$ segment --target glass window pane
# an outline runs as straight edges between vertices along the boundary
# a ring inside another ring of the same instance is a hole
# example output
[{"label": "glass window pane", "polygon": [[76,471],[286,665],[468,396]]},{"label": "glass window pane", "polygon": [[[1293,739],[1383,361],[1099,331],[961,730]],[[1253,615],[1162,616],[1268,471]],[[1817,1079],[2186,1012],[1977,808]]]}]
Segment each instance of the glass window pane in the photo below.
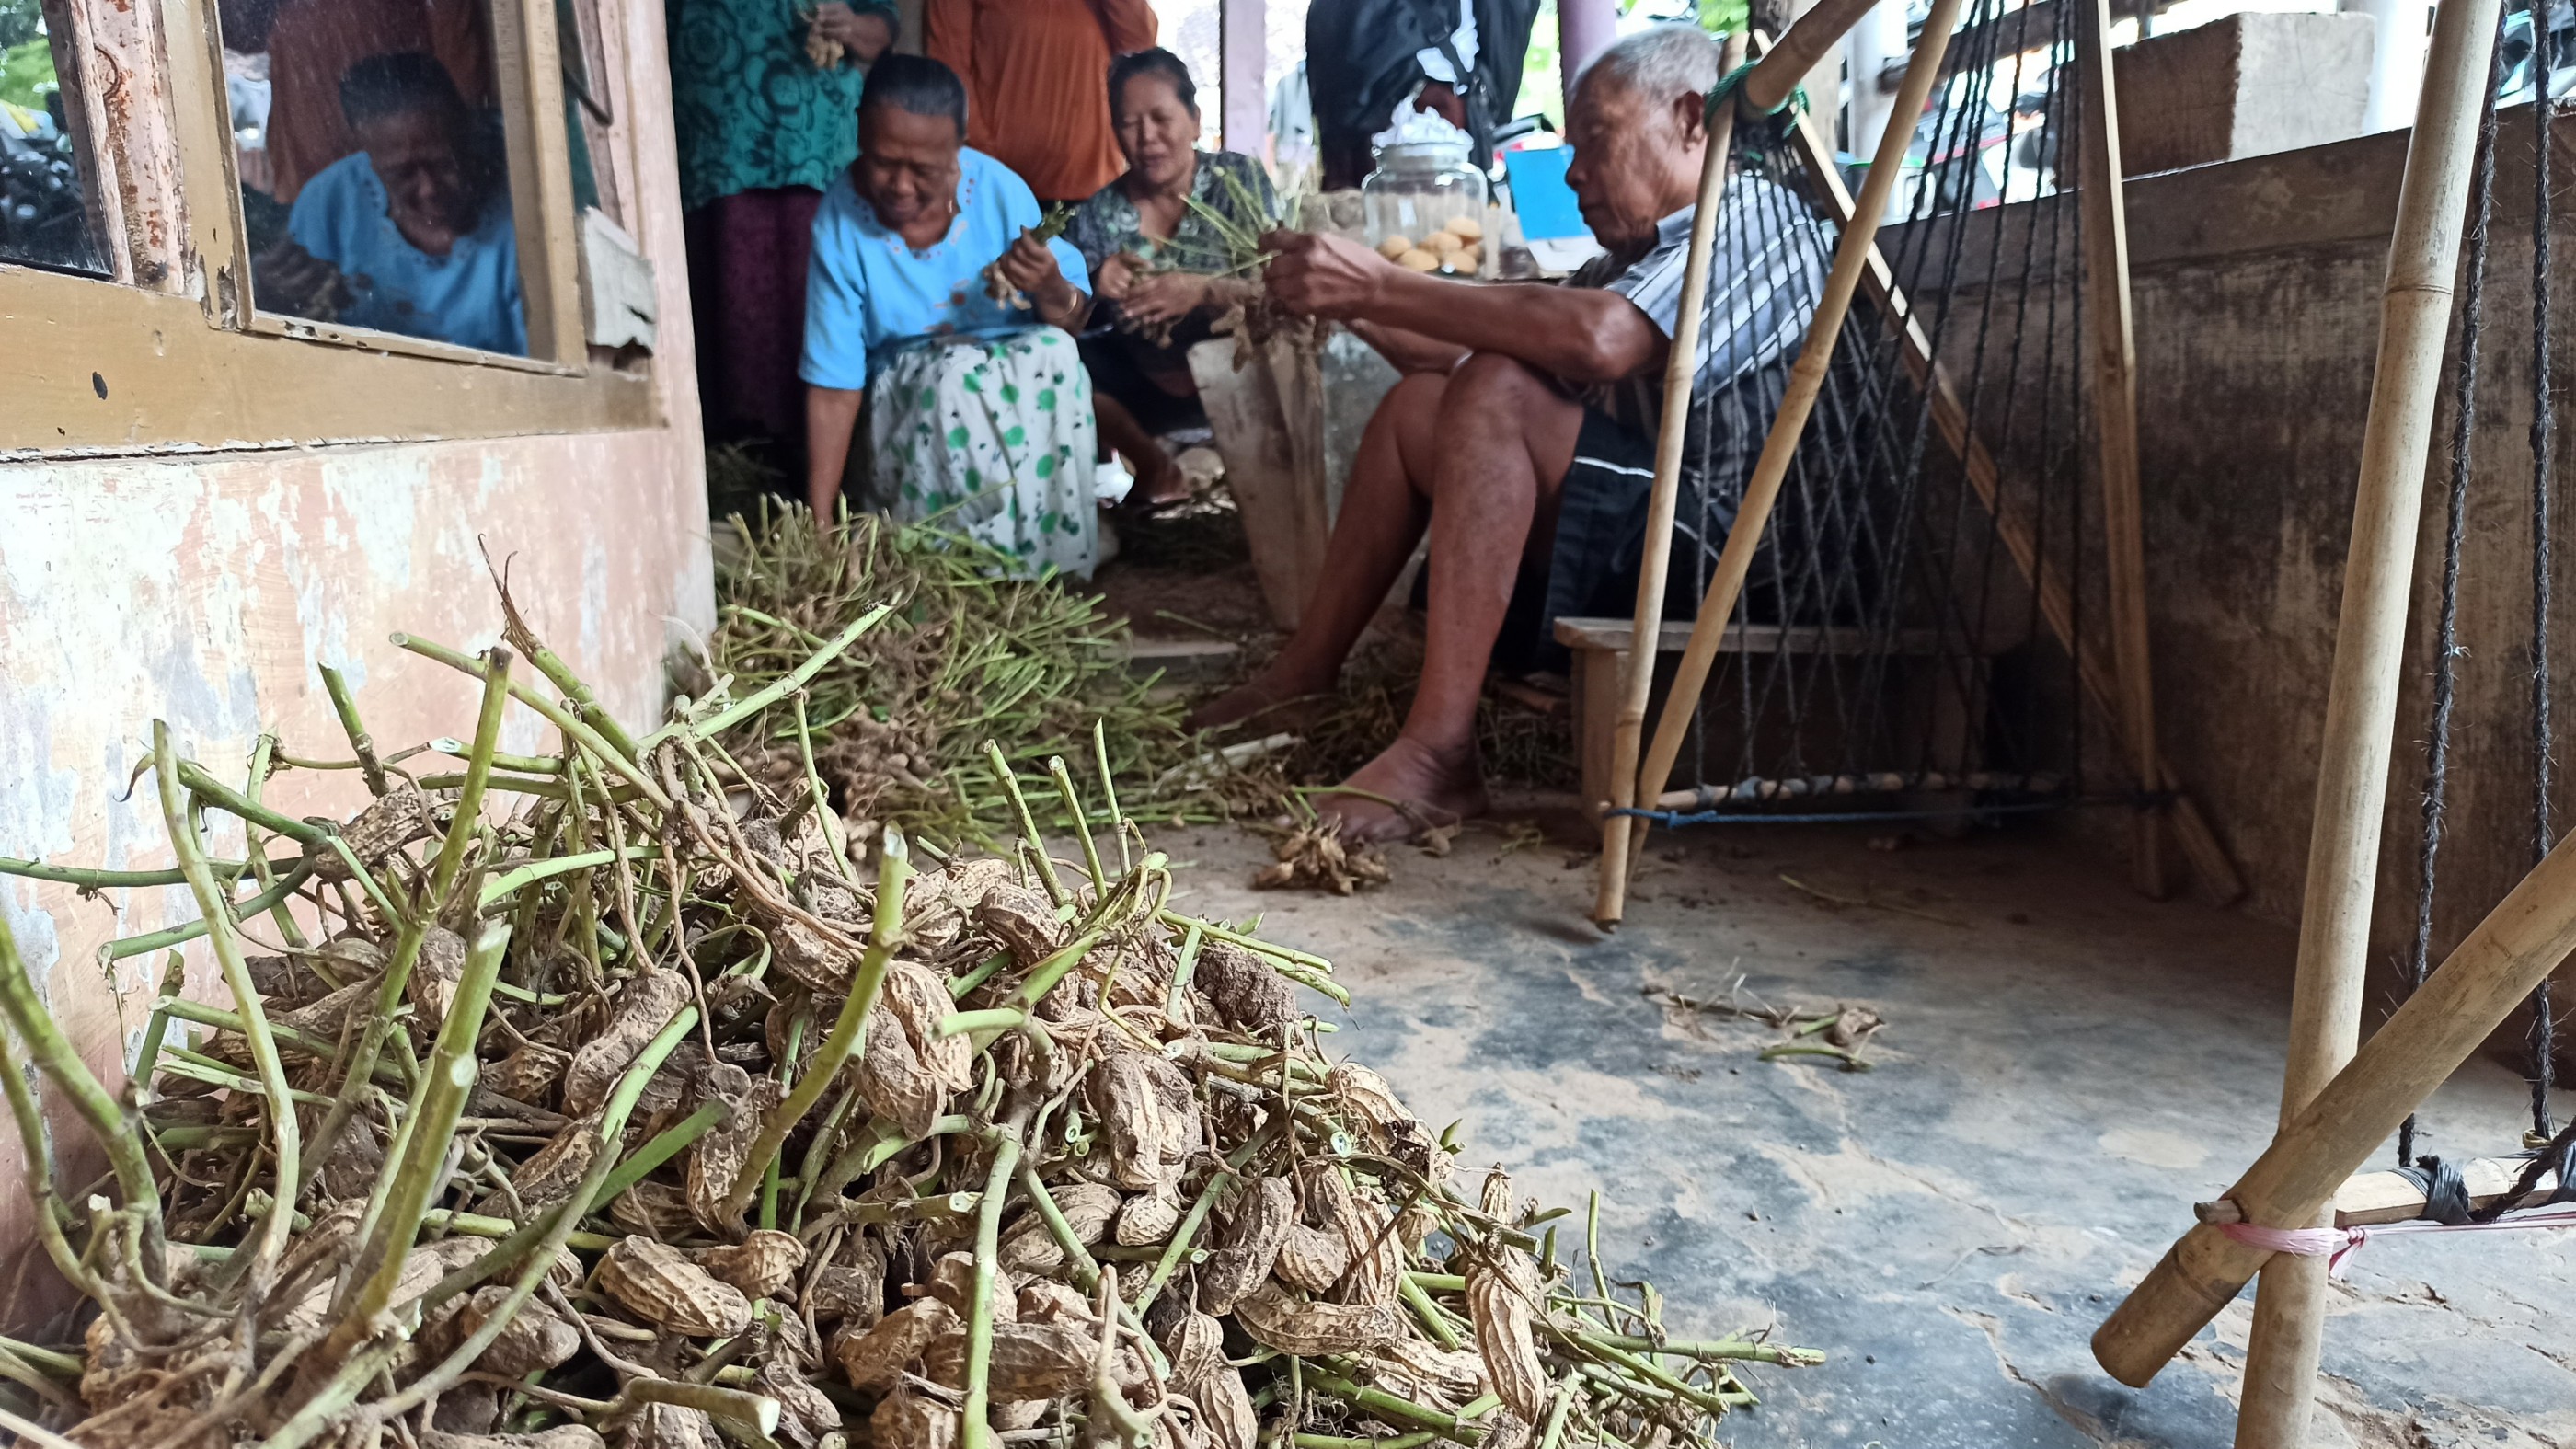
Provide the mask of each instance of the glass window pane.
[{"label": "glass window pane", "polygon": [[245,224],[253,253],[253,301],[263,311],[524,356],[527,346],[518,251],[495,80],[490,0],[221,0],[227,88],[233,107]]},{"label": "glass window pane", "polygon": [[65,17],[35,0],[0,0],[0,260],[105,276],[108,268],[100,234],[89,148],[82,144],[83,126],[59,80],[57,67],[70,63],[70,28]]}]

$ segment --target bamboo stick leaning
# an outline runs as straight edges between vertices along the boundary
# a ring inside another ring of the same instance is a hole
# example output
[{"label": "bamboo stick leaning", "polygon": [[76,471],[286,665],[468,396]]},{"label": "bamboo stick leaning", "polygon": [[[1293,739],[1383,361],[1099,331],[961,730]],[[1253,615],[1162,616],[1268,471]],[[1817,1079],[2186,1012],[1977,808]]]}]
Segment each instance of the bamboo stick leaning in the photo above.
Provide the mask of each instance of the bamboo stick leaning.
[{"label": "bamboo stick leaning", "polygon": [[[2576,837],[2570,837],[2508,894],[2312,1100],[2285,1124],[2270,1146],[2223,1196],[2243,1223],[2282,1228],[2311,1227],[2334,1195],[2409,1114],[2421,1105],[2576,947]],[[2213,1223],[2191,1228],[2118,1306],[2091,1339],[2096,1360],[2120,1382],[2143,1388],[2274,1256],[2238,1242]]]},{"label": "bamboo stick leaning", "polygon": [[[1610,810],[1603,818],[1603,880],[1625,872],[1627,852],[1639,822],[1619,812],[1638,802],[1637,766],[1658,652],[1653,643],[1660,635],[1675,516],[1697,366],[1699,339],[1708,286],[1708,267],[1728,179],[1736,106],[1711,106],[1704,133],[1704,158],[1690,236],[1687,267],[1664,379],[1665,406],[1661,417],[1631,638],[1650,642],[1626,651],[1613,741]],[[1731,36],[1724,49],[1723,64],[1729,74],[1743,62],[1744,39]],[[1587,809],[1606,803],[1585,801]]]},{"label": "bamboo stick leaning", "polygon": [[[1879,220],[1885,215],[1911,138],[1910,129],[1892,124],[1882,139],[1862,191],[1856,220],[1843,230],[1826,286],[1790,374],[1783,400],[1742,498],[1660,716],[1640,779],[1627,787],[1629,799],[1656,799],[1664,792],[1691,718],[1828,368],[1850,306],[1871,258]],[[1918,115],[1928,100],[1960,8],[1960,0],[1934,0],[1894,104],[1894,116]],[[1632,816],[1611,816],[1624,827],[1605,836],[1594,918],[1602,928],[1614,927],[1624,913],[1630,844],[1643,822]],[[1689,409],[1688,379],[1677,399],[1668,387],[1666,414]],[[1631,669],[1652,669],[1652,650],[1633,649]],[[1790,54],[1787,37],[1760,64],[1764,66]],[[1706,270],[1706,254],[1695,254],[1689,263],[1693,276]],[[1665,552],[1670,542],[1648,539],[1649,557]],[[1659,468],[1656,489],[1667,486]]]},{"label": "bamboo stick leaning", "polygon": [[[2448,332],[2476,137],[2496,30],[2497,0],[2456,0],[2439,8],[2403,181],[2382,299],[2380,345],[2364,439],[2332,676],[2326,702],[2281,1111],[2284,1128],[2352,1057],[2359,1040],[2383,817],[2405,653],[2405,632],[2424,482]],[[2236,1439],[2239,1449],[2298,1449],[2307,1442],[2326,1309],[2327,1267],[2319,1258],[2285,1258],[2268,1265],[2258,1288]]]},{"label": "bamboo stick leaning", "polygon": [[[1702,174],[1687,256],[1683,295],[1664,381],[1664,398],[1632,638],[1652,641],[1659,634],[1690,402],[1695,390],[1698,335],[1706,296],[1708,267],[1723,199],[1737,107],[1718,107],[1709,116]],[[1650,647],[1631,650],[1623,668],[1620,711],[1614,726],[1610,801],[1584,801],[1587,809],[1603,809],[1603,852],[1594,920],[1606,928],[1617,923],[1632,847],[1645,826],[1621,812],[1656,793],[1639,789],[1636,770],[1658,653]],[[1799,18],[1744,79],[1736,94],[1757,114],[1770,114],[1791,98],[1801,78],[1827,55],[1877,0],[1828,0]],[[1723,62],[1730,73],[1743,62],[1744,46],[1739,36],[1728,41]]]},{"label": "bamboo stick leaning", "polygon": [[[2140,482],[2135,348],[2115,71],[2109,38],[2110,0],[2095,0],[2082,12],[2079,43],[2085,54],[2079,132],[2079,178],[2076,200],[2083,213],[2083,282],[2090,305],[2083,308],[2103,501],[2106,577],[2119,696],[2117,719],[2140,796],[2153,800],[2164,787],[2156,737]],[[2133,833],[2132,882],[2149,899],[2163,899],[2169,890],[2164,860],[2165,809],[2152,805],[2137,811]]]}]

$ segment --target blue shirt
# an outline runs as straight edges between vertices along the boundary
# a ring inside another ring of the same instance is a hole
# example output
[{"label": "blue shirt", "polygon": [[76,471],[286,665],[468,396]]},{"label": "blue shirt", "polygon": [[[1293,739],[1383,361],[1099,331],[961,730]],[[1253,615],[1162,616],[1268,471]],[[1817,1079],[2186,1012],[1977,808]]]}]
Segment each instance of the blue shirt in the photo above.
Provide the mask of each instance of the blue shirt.
[{"label": "blue shirt", "polygon": [[[892,348],[927,338],[960,335],[997,336],[1037,326],[1034,314],[991,299],[983,271],[1005,253],[1023,229],[1038,225],[1043,214],[1029,186],[993,157],[961,147],[957,215],[944,238],[925,251],[914,251],[859,197],[846,169],[825,193],[814,222],[800,378],[814,386],[854,391],[866,388],[873,360]],[[1089,274],[1081,254],[1060,237],[1048,243],[1067,281],[1088,292]]]},{"label": "blue shirt", "polygon": [[356,299],[338,318],[341,323],[514,355],[526,355],[527,347],[515,231],[506,193],[496,192],[473,231],[457,238],[446,257],[431,256],[404,238],[389,215],[388,197],[365,152],[340,158],[314,176],[300,191],[289,216],[288,233],[304,250],[340,269]]}]

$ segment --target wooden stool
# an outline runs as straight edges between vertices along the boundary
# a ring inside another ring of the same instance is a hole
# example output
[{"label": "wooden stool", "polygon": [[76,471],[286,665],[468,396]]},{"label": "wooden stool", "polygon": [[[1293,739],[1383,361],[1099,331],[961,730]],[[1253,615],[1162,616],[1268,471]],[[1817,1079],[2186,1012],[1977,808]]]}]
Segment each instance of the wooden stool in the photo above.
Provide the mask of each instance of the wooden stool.
[{"label": "wooden stool", "polygon": [[[1571,684],[1584,808],[1597,816],[1611,796],[1614,736],[1621,697],[1621,683],[1630,655],[1634,625],[1627,619],[1564,617],[1553,622],[1555,640],[1572,651]],[[1764,655],[1782,653],[1860,657],[1875,651],[1879,642],[1868,629],[1851,626],[1737,624],[1724,632],[1719,653]],[[1945,754],[1972,741],[1983,720],[1985,660],[1981,657],[1966,699],[1955,689],[1943,689],[1936,698],[1935,730]],[[1898,629],[1884,646],[1890,653],[1928,659],[1944,652],[1939,630]],[[1658,654],[1678,655],[1687,645],[1692,622],[1666,620],[1659,629]]]}]

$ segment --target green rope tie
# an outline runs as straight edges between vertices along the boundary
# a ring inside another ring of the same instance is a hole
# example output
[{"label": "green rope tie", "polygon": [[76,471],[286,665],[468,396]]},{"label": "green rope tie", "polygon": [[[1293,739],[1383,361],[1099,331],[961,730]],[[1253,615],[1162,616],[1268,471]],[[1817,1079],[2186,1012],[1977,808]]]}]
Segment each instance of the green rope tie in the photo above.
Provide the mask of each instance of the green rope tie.
[{"label": "green rope tie", "polygon": [[[1758,65],[1759,61],[1748,61],[1722,77],[1706,96],[1706,116],[1712,124],[1723,105],[1736,98],[1744,81]],[[1793,88],[1792,92],[1779,103],[1758,113],[1765,118],[1794,110],[1802,113],[1809,109],[1803,85]]]}]

